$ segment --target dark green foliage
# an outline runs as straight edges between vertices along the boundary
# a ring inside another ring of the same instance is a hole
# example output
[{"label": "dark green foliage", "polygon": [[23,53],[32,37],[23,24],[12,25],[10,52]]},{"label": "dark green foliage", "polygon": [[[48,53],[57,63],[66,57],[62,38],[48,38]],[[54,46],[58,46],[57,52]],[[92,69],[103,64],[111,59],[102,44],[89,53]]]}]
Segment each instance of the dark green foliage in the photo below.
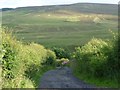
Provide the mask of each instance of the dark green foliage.
[{"label": "dark green foliage", "polygon": [[56,56],[54,52],[50,50],[47,50],[47,56],[46,61],[41,64],[46,65],[55,65],[56,60]]},{"label": "dark green foliage", "polygon": [[2,64],[3,65],[4,65],[2,68],[4,73],[6,70],[6,75],[4,76],[6,79],[10,79],[14,78],[14,76],[13,72],[10,71],[14,68],[12,67],[15,67],[14,63],[15,65],[14,61],[15,63],[15,55],[16,57],[15,53],[16,54],[14,50],[13,51],[9,43],[3,43],[3,49],[6,50],[6,51],[3,57]]},{"label": "dark green foliage", "polygon": [[62,48],[58,48],[54,47],[53,50],[55,53],[57,58],[59,59],[64,58],[68,58],[69,60],[70,56],[70,53],[66,51],[66,50]]}]

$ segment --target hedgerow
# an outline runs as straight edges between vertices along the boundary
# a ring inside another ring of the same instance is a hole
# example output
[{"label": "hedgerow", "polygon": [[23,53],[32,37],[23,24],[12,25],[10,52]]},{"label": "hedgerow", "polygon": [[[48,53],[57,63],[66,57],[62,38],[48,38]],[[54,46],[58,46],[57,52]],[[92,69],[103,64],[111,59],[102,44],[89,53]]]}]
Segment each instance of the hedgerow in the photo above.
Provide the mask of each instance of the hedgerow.
[{"label": "hedgerow", "polygon": [[31,43],[27,45],[22,43],[22,42],[16,40],[11,34],[7,33],[5,28],[2,28],[2,38],[1,51],[0,55],[2,59],[2,87],[5,88],[32,88],[36,86],[37,86],[36,83],[33,78],[37,76],[34,75],[38,75],[39,72],[39,76],[46,70],[42,70],[42,68],[45,67],[41,64],[47,60],[52,59],[50,60],[54,59],[54,61],[56,57],[54,53],[54,52],[51,51],[46,49],[41,45],[35,43]]},{"label": "hedgerow", "polygon": [[118,37],[116,34],[112,40],[103,41],[102,39],[96,39],[94,38],[86,44],[80,48],[81,47],[77,47],[75,53],[74,51],[74,56],[77,61],[77,66],[76,68],[77,72],[87,75],[89,75],[93,77],[100,78],[107,78],[105,79],[115,80],[117,82],[119,77],[118,77],[120,74],[119,70],[120,68],[119,54],[117,53],[119,53],[118,49],[120,37],[118,39]]}]

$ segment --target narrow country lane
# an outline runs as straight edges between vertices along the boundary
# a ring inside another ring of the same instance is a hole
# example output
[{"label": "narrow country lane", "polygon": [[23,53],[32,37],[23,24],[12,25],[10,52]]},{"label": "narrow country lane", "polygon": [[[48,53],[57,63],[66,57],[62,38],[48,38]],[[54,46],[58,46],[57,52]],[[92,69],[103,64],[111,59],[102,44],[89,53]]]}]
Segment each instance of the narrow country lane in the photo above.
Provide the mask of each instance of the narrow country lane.
[{"label": "narrow country lane", "polygon": [[89,85],[78,79],[72,75],[72,70],[71,69],[67,67],[62,67],[64,68],[53,70],[51,70],[45,73],[40,80],[40,83],[39,88],[95,88],[95,86],[91,85]]}]

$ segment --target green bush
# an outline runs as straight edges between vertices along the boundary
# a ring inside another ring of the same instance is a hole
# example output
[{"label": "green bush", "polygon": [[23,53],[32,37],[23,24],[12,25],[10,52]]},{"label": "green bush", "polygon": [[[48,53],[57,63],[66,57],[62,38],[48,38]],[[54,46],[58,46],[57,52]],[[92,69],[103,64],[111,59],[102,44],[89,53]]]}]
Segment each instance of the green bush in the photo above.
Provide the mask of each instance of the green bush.
[{"label": "green bush", "polygon": [[55,65],[56,60],[56,56],[54,52],[50,50],[47,50],[47,56],[46,61],[42,64],[45,65]]},{"label": "green bush", "polygon": [[62,48],[58,48],[54,47],[53,50],[55,52],[56,56],[58,59],[65,58],[70,58],[70,53],[66,51],[66,50]]},{"label": "green bush", "polygon": [[2,87],[5,88],[26,88],[30,87],[32,88],[36,87],[39,81],[38,81],[40,77],[43,73],[46,70],[43,70],[44,66],[42,66],[42,63],[48,61],[48,60],[52,60],[54,61],[56,57],[55,56],[54,52],[53,52],[50,50],[45,49],[43,46],[35,43],[31,43],[26,45],[12,37],[11,34],[6,33],[6,29],[3,28],[2,37],[2,45],[0,45],[0,47],[3,49],[0,51],[0,55],[2,59]]},{"label": "green bush", "polygon": [[118,55],[115,50],[116,46],[117,48],[116,44],[117,40],[116,42],[115,40],[111,42],[112,41],[104,41],[100,39],[92,39],[92,40],[82,47],[80,48],[81,47],[76,48],[75,57],[79,64],[78,63],[79,67],[79,72],[84,73],[90,74],[91,75],[95,77],[99,77],[101,78],[105,77],[112,78],[117,78],[118,62],[117,55]]}]

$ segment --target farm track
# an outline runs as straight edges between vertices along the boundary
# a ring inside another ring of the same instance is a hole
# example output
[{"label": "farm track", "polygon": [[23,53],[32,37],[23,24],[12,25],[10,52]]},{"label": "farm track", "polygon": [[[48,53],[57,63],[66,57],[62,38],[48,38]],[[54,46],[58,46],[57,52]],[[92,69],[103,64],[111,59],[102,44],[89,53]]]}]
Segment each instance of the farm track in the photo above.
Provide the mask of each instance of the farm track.
[{"label": "farm track", "polygon": [[80,80],[73,76],[72,71],[71,69],[67,67],[63,67],[63,68],[52,70],[49,71],[44,74],[40,80],[40,83],[39,88],[95,88],[95,86],[91,85],[88,84]]}]

